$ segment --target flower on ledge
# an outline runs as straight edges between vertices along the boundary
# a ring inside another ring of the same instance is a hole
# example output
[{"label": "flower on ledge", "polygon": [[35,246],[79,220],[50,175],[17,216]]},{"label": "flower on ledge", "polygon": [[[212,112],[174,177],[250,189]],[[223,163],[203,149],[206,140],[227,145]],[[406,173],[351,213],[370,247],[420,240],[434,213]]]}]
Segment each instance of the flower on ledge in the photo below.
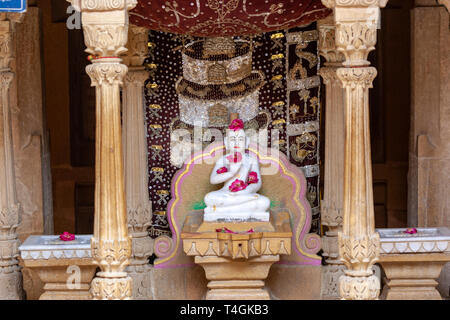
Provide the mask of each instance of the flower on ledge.
[{"label": "flower on ledge", "polygon": [[220,174],[228,172],[227,166],[226,168],[225,166],[220,168],[215,172],[218,174]]},{"label": "flower on ledge", "polygon": [[257,173],[253,171],[251,171],[250,173],[249,171],[248,180],[248,184],[251,184],[258,183],[259,180],[258,177]]},{"label": "flower on ledge", "polygon": [[415,228],[408,228],[403,232],[406,233],[411,234],[415,234],[417,233],[417,229]]},{"label": "flower on ledge", "polygon": [[64,232],[59,236],[60,240],[65,241],[71,241],[75,240],[75,235],[70,233],[66,231]]},{"label": "flower on ledge", "polygon": [[216,232],[221,233],[228,233],[237,234],[242,233],[240,234],[253,233],[254,231],[254,229],[252,228],[247,231],[243,232],[236,232],[231,230],[226,227],[223,227],[219,229],[216,229]]},{"label": "flower on ledge", "polygon": [[242,154],[240,152],[236,152],[232,155],[230,155],[225,158],[230,162],[237,163],[242,161]]},{"label": "flower on ledge", "polygon": [[248,186],[244,181],[237,179],[236,180],[232,182],[233,183],[229,186],[229,190],[232,192],[237,192],[243,190]]},{"label": "flower on ledge", "polygon": [[243,120],[239,119],[234,119],[229,126],[229,129],[235,131],[236,131],[240,130],[244,128],[244,124]]}]

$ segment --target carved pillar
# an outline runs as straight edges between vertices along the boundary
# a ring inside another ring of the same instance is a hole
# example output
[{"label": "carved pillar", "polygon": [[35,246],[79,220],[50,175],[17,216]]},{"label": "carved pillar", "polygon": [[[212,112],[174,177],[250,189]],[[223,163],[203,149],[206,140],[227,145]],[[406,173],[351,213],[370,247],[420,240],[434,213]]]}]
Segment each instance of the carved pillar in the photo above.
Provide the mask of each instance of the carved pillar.
[{"label": "carved pillar", "polygon": [[322,299],[339,299],[338,279],[344,274],[344,266],[339,258],[338,237],[338,232],[342,231],[344,179],[344,145],[345,135],[344,124],[344,91],[336,72],[345,59],[342,53],[338,52],[335,43],[335,28],[334,19],[331,14],[328,18],[318,21],[320,55],[324,57],[326,61],[320,71],[326,87],[326,103],[325,144],[324,197],[321,203],[322,216],[321,221],[322,225],[327,226],[327,230],[322,238],[323,250],[323,255],[327,264],[323,269],[322,294]]},{"label": "carved pillar", "polygon": [[10,62],[13,57],[14,48],[13,44],[14,23],[19,21],[24,17],[19,14],[0,13],[0,18],[0,300],[13,300],[22,299],[23,295],[22,284],[22,276],[18,262],[18,257],[19,253],[18,249],[19,243],[17,232],[17,228],[21,220],[20,213],[20,205],[18,201],[16,189],[11,121],[10,90],[10,86],[15,76],[10,67]]},{"label": "carved pillar", "polygon": [[338,77],[342,82],[345,93],[345,151],[344,174],[344,211],[342,231],[338,235],[340,256],[346,267],[345,274],[340,277],[340,294],[342,299],[377,299],[380,289],[380,284],[377,277],[373,273],[372,265],[378,260],[380,247],[379,236],[375,231],[374,218],[369,120],[368,89],[372,87],[372,82],[376,75],[376,69],[371,67],[367,57],[370,51],[375,50],[377,26],[379,21],[380,7],[386,6],[387,0],[321,0],[324,5],[333,9],[336,27],[336,44],[338,51],[343,53],[346,59],[343,63],[344,68],[338,68],[336,72]]},{"label": "carved pillar", "polygon": [[153,252],[153,239],[149,237],[147,230],[152,221],[152,206],[149,199],[148,186],[148,160],[143,95],[144,82],[149,78],[148,73],[142,65],[147,54],[148,48],[148,29],[130,25],[129,32],[129,50],[123,61],[129,66],[128,73],[125,79],[122,93],[123,105],[123,143],[124,149],[125,183],[127,207],[128,229],[132,239],[132,258],[127,270],[133,281],[133,299],[140,299],[147,300],[152,299],[151,286],[151,275],[152,267],[147,260]]},{"label": "carved pillar", "polygon": [[94,233],[91,243],[93,260],[101,269],[91,283],[91,293],[94,299],[130,299],[132,292],[132,279],[128,277],[125,269],[130,262],[132,242],[131,238],[128,234],[124,182],[120,103],[120,86],[127,72],[127,68],[118,57],[127,51],[128,11],[136,5],[136,0],[120,0],[116,1],[94,0],[89,1],[81,0],[68,0],[77,10],[82,12],[82,22],[87,49],[85,51],[95,56],[91,63],[86,70],[92,81],[92,86],[96,86],[96,165]]}]

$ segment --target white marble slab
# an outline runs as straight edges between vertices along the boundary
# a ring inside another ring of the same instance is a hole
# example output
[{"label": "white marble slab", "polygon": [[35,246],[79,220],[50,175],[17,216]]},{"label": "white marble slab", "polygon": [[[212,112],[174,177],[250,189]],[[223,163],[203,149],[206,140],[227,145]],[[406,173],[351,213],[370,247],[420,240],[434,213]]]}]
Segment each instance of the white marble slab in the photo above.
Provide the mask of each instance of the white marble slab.
[{"label": "white marble slab", "polygon": [[91,258],[91,241],[92,235],[75,235],[75,240],[71,241],[63,241],[59,239],[59,235],[32,235],[25,240],[25,241],[19,248],[22,259],[34,260],[49,259],[61,259],[84,258]]},{"label": "white marble slab", "polygon": [[417,234],[409,234],[404,232],[407,228],[381,228],[376,230],[380,235],[381,248],[380,253],[385,254],[412,253],[417,253],[450,252],[450,230],[445,227],[439,227],[435,228],[417,228]]}]

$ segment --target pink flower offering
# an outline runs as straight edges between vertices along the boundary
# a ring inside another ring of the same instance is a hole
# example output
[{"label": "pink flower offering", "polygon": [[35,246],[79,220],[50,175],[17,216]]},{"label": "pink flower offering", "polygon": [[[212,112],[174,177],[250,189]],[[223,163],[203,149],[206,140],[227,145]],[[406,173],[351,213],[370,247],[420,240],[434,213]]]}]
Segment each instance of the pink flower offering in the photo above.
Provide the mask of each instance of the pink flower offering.
[{"label": "pink flower offering", "polygon": [[227,167],[222,167],[215,172],[218,174],[220,174],[228,172],[228,171]]},{"label": "pink flower offering", "polygon": [[258,183],[259,180],[258,177],[257,173],[253,171],[252,170],[249,174],[248,179],[248,184]]},{"label": "pink flower offering", "polygon": [[240,130],[244,128],[244,122],[240,119],[234,119],[231,123],[229,127],[230,130],[236,131]]},{"label": "pink flower offering", "polygon": [[242,161],[242,154],[240,152],[236,152],[232,155],[230,155],[225,158],[230,162],[237,163]]},{"label": "pink flower offering", "polygon": [[244,181],[237,179],[236,180],[232,182],[233,183],[229,186],[229,190],[232,192],[237,192],[243,190],[248,186]]},{"label": "pink flower offering", "polygon": [[417,229],[415,228],[408,228],[403,232],[406,233],[411,234],[415,234],[417,233]]},{"label": "pink flower offering", "polygon": [[253,228],[248,230],[249,231],[243,232],[235,232],[225,227],[223,227],[219,229],[216,229],[216,232],[221,233],[226,233],[237,234],[242,233],[240,234],[245,233],[243,234],[249,233],[253,233],[254,231],[254,229]]},{"label": "pink flower offering", "polygon": [[65,241],[71,241],[75,240],[75,235],[70,233],[66,231],[64,232],[60,235],[60,240]]}]

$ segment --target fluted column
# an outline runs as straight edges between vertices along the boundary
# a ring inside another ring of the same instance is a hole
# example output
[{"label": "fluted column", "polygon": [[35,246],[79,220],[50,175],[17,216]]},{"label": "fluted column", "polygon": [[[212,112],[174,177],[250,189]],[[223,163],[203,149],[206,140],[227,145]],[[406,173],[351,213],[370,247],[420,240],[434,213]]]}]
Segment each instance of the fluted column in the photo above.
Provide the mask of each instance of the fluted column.
[{"label": "fluted column", "polygon": [[326,259],[326,264],[323,268],[322,293],[322,299],[339,299],[339,277],[344,274],[344,266],[339,257],[338,238],[338,233],[342,231],[343,209],[344,177],[344,143],[345,139],[344,120],[344,91],[336,72],[346,58],[337,50],[335,40],[335,28],[334,19],[331,14],[328,18],[318,21],[319,39],[319,52],[327,60],[320,70],[326,89],[325,146],[324,195],[321,205],[321,223],[328,228],[322,238],[323,254]]},{"label": "fluted column", "polygon": [[11,109],[9,95],[10,86],[15,76],[10,67],[10,62],[13,57],[13,38],[14,22],[19,22],[23,16],[22,15],[1,13],[0,16],[0,128],[0,300],[13,300],[22,299],[23,295],[22,284],[22,277],[17,258],[19,254],[18,248],[19,244],[18,236],[16,231],[21,219],[20,205],[17,197],[15,177],[13,147],[11,121]]},{"label": "fluted column", "polygon": [[342,230],[338,235],[340,256],[346,267],[345,274],[340,277],[340,295],[342,299],[377,299],[380,291],[380,284],[378,279],[373,273],[372,266],[378,260],[380,246],[379,235],[375,232],[373,198],[371,154],[370,149],[369,108],[369,90],[376,75],[376,69],[372,67],[367,59],[369,52],[375,49],[377,28],[380,16],[380,7],[386,6],[387,0],[321,0],[324,5],[333,9],[336,27],[336,46],[346,59],[343,63],[344,68],[338,68],[336,73],[342,84],[345,91],[345,151],[344,174],[344,210]]},{"label": "fluted column", "polygon": [[91,283],[91,294],[94,299],[130,299],[132,295],[132,279],[126,274],[126,267],[130,264],[132,240],[128,233],[124,179],[120,100],[120,87],[128,69],[122,62],[119,56],[127,51],[128,11],[136,5],[136,0],[120,0],[116,1],[94,0],[69,0],[75,8],[82,13],[82,22],[87,52],[93,55],[92,64],[87,66],[86,70],[92,81],[92,86],[96,86],[96,154],[95,177],[95,206],[94,233],[91,244],[93,260],[101,269]]},{"label": "fluted column", "polygon": [[147,260],[153,252],[153,239],[149,237],[147,230],[152,221],[152,206],[149,199],[148,186],[148,161],[145,120],[143,96],[144,83],[149,77],[148,73],[142,65],[148,51],[148,29],[130,25],[129,32],[129,50],[123,61],[128,65],[129,69],[124,81],[124,85],[122,93],[123,109],[123,136],[126,198],[127,206],[128,229],[132,239],[132,259],[127,269],[128,273],[133,280],[133,299],[147,300],[152,299],[151,284],[151,275],[152,267]]}]

